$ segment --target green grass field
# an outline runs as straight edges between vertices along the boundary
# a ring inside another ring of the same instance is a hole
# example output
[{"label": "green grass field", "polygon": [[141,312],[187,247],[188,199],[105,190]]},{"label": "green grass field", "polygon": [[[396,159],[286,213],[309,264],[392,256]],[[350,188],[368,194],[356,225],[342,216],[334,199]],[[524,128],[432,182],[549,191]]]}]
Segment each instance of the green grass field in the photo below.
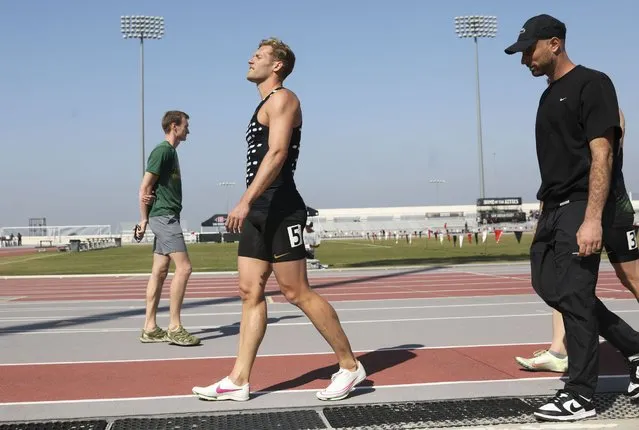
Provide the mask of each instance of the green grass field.
[{"label": "green grass field", "polygon": [[[522,261],[527,259],[532,234],[525,232],[519,244],[513,233],[505,233],[497,244],[493,235],[489,235],[485,243],[476,244],[464,242],[462,248],[453,247],[453,243],[446,240],[441,244],[433,239],[414,239],[412,245],[401,239],[397,245],[394,240],[372,242],[364,240],[324,240],[316,253],[316,257],[324,264],[339,268],[358,268],[401,265],[453,264],[494,261]],[[51,251],[19,256],[0,258],[0,276],[26,275],[73,274],[146,273],[150,272],[152,257],[150,245],[127,245],[120,248],[116,248],[75,253],[63,253]],[[219,271],[236,271],[236,260],[237,244],[198,243],[188,246],[194,272]]]}]

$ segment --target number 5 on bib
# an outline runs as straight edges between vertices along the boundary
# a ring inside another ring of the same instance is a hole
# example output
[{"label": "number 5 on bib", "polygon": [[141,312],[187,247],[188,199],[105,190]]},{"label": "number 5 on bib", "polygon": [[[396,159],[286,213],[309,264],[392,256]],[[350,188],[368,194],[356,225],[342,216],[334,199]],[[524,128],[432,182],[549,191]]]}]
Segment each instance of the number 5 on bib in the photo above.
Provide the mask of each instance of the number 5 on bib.
[{"label": "number 5 on bib", "polygon": [[297,224],[299,225],[295,225],[287,227],[288,234],[291,247],[294,248],[298,246],[302,245],[303,240],[302,239],[301,229],[301,225]]}]

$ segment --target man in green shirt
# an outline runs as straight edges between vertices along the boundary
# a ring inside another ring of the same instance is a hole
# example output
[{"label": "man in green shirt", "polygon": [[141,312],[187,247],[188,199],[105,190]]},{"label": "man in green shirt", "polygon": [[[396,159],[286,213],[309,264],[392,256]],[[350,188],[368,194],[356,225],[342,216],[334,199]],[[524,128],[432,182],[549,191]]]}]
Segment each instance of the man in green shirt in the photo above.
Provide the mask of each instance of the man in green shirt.
[{"label": "man in green shirt", "polygon": [[[189,115],[180,111],[170,111],[165,113],[161,123],[166,139],[156,146],[149,156],[146,170],[139,192],[141,221],[136,229],[136,237],[141,240],[148,225],[154,234],[152,272],[147,286],[146,297],[146,313],[145,324],[139,340],[144,343],[165,342],[183,346],[197,345],[201,341],[191,334],[182,326],[180,316],[187,283],[192,271],[192,267],[187,251],[180,222],[180,216],[182,208],[182,187],[177,148],[181,142],[185,141],[189,131]],[[170,294],[170,323],[166,331],[157,326],[156,315],[163,284],[167,276],[171,259],[175,264],[175,273],[171,283]]]}]

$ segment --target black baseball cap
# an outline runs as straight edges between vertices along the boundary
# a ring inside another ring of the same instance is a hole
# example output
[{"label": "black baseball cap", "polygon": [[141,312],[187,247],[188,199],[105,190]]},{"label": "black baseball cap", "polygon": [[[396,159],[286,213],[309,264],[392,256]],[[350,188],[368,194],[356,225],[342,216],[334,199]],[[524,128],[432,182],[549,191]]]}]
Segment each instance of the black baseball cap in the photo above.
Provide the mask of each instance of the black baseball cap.
[{"label": "black baseball cap", "polygon": [[549,15],[545,14],[541,14],[533,17],[527,20],[520,31],[519,37],[515,43],[505,49],[506,54],[511,55],[517,52],[523,52],[539,40],[550,39],[554,37],[561,39],[565,39],[566,33],[566,27],[564,23]]}]

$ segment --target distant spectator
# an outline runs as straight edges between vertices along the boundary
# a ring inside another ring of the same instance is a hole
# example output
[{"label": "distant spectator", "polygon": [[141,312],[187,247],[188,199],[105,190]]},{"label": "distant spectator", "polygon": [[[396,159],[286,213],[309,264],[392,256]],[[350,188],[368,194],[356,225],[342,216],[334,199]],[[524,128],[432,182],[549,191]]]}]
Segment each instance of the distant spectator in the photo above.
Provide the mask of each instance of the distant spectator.
[{"label": "distant spectator", "polygon": [[319,247],[321,241],[319,235],[314,231],[312,222],[309,222],[306,226],[303,236],[303,239],[306,251],[306,257],[309,259],[315,259],[315,249]]}]

